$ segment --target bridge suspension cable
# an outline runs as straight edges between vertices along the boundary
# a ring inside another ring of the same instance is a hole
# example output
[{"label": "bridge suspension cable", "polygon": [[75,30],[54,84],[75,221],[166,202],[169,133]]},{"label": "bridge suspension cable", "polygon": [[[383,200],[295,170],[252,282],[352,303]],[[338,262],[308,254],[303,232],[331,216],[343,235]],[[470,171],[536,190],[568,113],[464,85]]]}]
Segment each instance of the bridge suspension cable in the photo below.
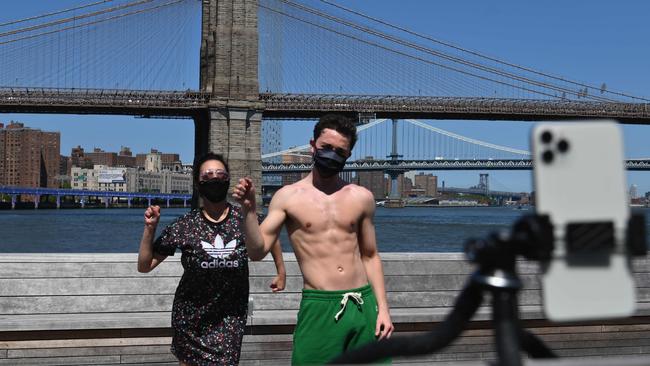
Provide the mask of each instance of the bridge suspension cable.
[{"label": "bridge suspension cable", "polygon": [[[406,47],[410,49],[422,52],[456,63],[478,70],[482,71],[509,79],[526,83],[536,86],[567,94],[603,102],[616,102],[616,100],[608,98],[590,94],[560,86],[547,83],[484,65],[428,48],[396,37],[374,29],[356,24],[304,5],[290,0],[277,0],[283,3],[301,10],[357,30]],[[504,83],[493,79],[484,77],[441,64],[437,63],[435,65],[457,72],[495,82]],[[516,88],[523,88],[524,90],[548,96],[554,97],[555,95],[520,86],[506,82],[506,85]]]},{"label": "bridge suspension cable", "polygon": [[[283,48],[282,55],[267,50],[269,59],[280,63],[293,62],[294,58],[318,58],[308,54],[311,46],[316,54],[322,54],[324,47],[330,47],[326,52],[336,58],[328,65],[318,61],[307,63],[309,67],[296,66],[296,69],[308,71],[318,67],[329,68],[338,65],[337,69],[307,74],[300,78],[299,73],[286,74],[287,66],[272,66],[273,62],[261,63],[262,67],[277,68],[282,76],[297,79],[309,79],[322,75],[335,75],[328,80],[308,81],[296,80],[308,90],[320,85],[329,91],[281,90],[283,88],[297,88],[293,86],[271,87],[279,90],[270,90],[267,83],[267,91],[298,94],[337,94],[426,95],[446,95],[470,97],[504,98],[499,93],[511,94],[505,98],[574,101],[594,101],[604,103],[620,103],[624,98],[648,103],[649,99],[611,90],[603,83],[600,87],[539,71],[489,56],[420,34],[334,3],[330,0],[320,0],[321,5],[296,0],[260,0],[260,20],[267,16],[290,21],[276,20],[267,23],[282,38],[275,42]],[[301,52],[293,57],[285,51],[291,49],[289,38],[294,39]],[[379,81],[388,85],[380,85],[382,91],[360,91]],[[429,93],[431,89],[440,90],[444,88],[452,88],[451,92]],[[387,89],[409,89],[408,92],[388,92]],[[381,70],[381,74],[376,73],[370,78],[361,75],[372,74],[372,70]],[[327,46],[318,46],[320,38]],[[351,65],[359,69],[350,71]],[[360,84],[355,79],[364,80]]]},{"label": "bridge suspension cable", "polygon": [[0,27],[16,24],[23,22],[39,19],[47,17],[77,10],[94,6],[105,3],[115,1],[113,0],[105,0],[99,1],[93,3],[81,5],[76,7],[61,10],[30,17],[7,22],[3,23],[0,23]]},{"label": "bridge suspension cable", "polygon": [[498,145],[467,137],[450,132],[427,124],[419,121],[410,119],[406,119],[405,121],[422,128],[443,135],[465,142],[505,152],[528,156],[531,155],[529,151],[511,148],[506,146]]},{"label": "bridge suspension cable", "polygon": [[[148,8],[141,9],[88,22],[74,25],[58,29],[25,36],[4,41],[0,41],[0,45],[11,43],[57,33],[63,32],[74,29],[87,27],[93,25],[129,16],[148,12],[183,2],[185,0],[176,0]],[[74,17],[30,27],[15,31],[0,33],[0,38],[19,33],[32,31],[38,29],[65,23],[112,12],[133,6],[154,1],[155,0],[144,0],[138,2],[127,4],[122,6]]]},{"label": "bridge suspension cable", "polygon": [[603,90],[602,86],[599,87],[561,77],[509,62],[493,57],[443,41],[421,33],[415,32],[406,28],[395,25],[382,20],[354,10],[350,8],[332,2],[328,0],[318,0],[321,2],[349,13],[353,14],[380,24],[435,43],[497,63],[541,76],[582,87],[606,93],[648,102],[650,99],[611,90]]},{"label": "bridge suspension cable", "polygon": [[[306,144],[300,146],[294,147],[281,151],[265,154],[260,157],[263,159],[265,159],[277,156],[285,155],[289,155],[297,152],[304,151],[308,150],[311,145],[310,144]],[[357,133],[361,132],[372,127],[387,121],[387,119],[378,119],[365,124],[357,128]]]},{"label": "bridge suspension cable", "polygon": [[123,1],[106,0],[3,23],[0,28],[0,85],[7,87],[30,88],[106,89],[151,90],[180,90],[195,89],[198,85],[197,60],[199,52],[192,52],[199,47],[200,2],[193,0],[137,0]]},{"label": "bridge suspension cable", "polygon": [[[362,39],[353,35],[347,34],[333,29],[287,13],[283,11],[271,8],[260,4],[260,7],[267,10],[304,23],[324,30],[368,45],[388,51],[397,55],[404,56],[411,59],[428,64],[436,66],[468,76],[525,91],[534,93],[548,97],[555,98],[558,96],[556,95],[536,90],[483,76],[470,72],[459,69],[454,67],[429,60],[394,49],[377,43]],[[572,92],[570,94],[580,95]]]},{"label": "bridge suspension cable", "polygon": [[[470,146],[486,148],[506,153],[519,155],[527,158],[531,153],[528,151],[491,143],[467,137],[442,129],[438,128],[417,120],[407,119],[405,121],[414,126],[425,130],[437,135],[445,136],[451,139],[457,141],[468,144],[468,147],[451,146],[450,142],[439,143],[441,148],[466,150],[463,152],[468,154],[469,150],[476,150]],[[376,134],[372,135],[368,135],[367,129],[374,127],[373,130],[377,130],[377,126],[387,121],[387,119],[378,119],[359,127],[357,131],[359,134],[358,148],[354,155],[358,159],[363,159],[374,155],[367,152],[370,150],[377,151],[377,145],[383,144],[386,151],[378,155],[380,156],[389,154],[390,142],[390,136],[381,134],[387,141],[380,141],[382,138]],[[431,151],[436,139],[426,142],[427,137],[413,130],[409,132],[401,131],[402,138],[411,142],[401,141],[400,146],[407,145],[406,147],[416,150],[421,150],[421,159],[433,159],[432,155],[427,158],[424,156],[435,152],[439,154],[448,156],[457,154],[462,152],[448,150],[446,153],[440,150],[436,151]],[[309,149],[310,145],[307,144],[280,151],[262,155],[262,159],[270,158],[282,155],[300,155],[299,152]],[[411,151],[403,151],[405,154]],[[363,135],[360,133],[366,131]]]},{"label": "bridge suspension cable", "polygon": [[[127,8],[147,3],[154,1],[155,0],[143,0],[135,2],[129,3],[111,8],[91,12],[66,18],[38,24],[31,26],[26,27],[0,33],[0,37],[4,37],[20,33],[29,32],[39,29],[45,28],[66,23],[73,22],[79,20],[104,14],[121,10]],[[61,12],[57,12],[54,14],[63,13]]]}]

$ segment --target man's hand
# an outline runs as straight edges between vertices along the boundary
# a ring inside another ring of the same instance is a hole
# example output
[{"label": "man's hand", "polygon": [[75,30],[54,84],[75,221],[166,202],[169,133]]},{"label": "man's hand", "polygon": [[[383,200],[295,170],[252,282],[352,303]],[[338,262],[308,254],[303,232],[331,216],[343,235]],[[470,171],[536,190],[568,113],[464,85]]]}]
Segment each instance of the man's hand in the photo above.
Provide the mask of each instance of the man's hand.
[{"label": "man's hand", "polygon": [[277,292],[282,291],[285,289],[286,283],[286,273],[278,273],[274,278],[271,283],[269,287],[272,289],[272,292]]},{"label": "man's hand", "polygon": [[233,188],[233,192],[232,197],[241,205],[244,210],[250,211],[254,211],[256,207],[255,196],[255,189],[252,182],[251,178],[247,177],[239,180],[238,184]]},{"label": "man's hand", "polygon": [[145,210],[144,217],[145,226],[151,228],[155,229],[156,228],[160,218],[160,207],[156,205],[151,205],[153,206],[150,206]]},{"label": "man's hand", "polygon": [[377,318],[375,336],[380,340],[384,338],[388,339],[392,334],[394,327],[390,318],[388,311],[379,311]]}]

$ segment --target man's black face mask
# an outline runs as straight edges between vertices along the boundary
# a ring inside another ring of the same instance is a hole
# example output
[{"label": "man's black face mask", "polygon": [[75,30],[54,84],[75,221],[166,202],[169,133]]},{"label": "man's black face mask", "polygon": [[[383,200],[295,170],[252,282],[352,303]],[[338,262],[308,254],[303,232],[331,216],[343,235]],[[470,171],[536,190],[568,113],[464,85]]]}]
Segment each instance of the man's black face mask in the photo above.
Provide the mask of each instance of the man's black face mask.
[{"label": "man's black face mask", "polygon": [[229,180],[220,180],[216,178],[212,178],[204,181],[200,181],[198,185],[198,189],[201,196],[202,196],[209,201],[215,203],[225,200],[227,195],[230,182]]},{"label": "man's black face mask", "polygon": [[319,175],[325,178],[331,177],[337,174],[343,170],[345,163],[347,159],[337,154],[334,150],[328,149],[316,149],[314,155],[314,164],[319,173]]}]

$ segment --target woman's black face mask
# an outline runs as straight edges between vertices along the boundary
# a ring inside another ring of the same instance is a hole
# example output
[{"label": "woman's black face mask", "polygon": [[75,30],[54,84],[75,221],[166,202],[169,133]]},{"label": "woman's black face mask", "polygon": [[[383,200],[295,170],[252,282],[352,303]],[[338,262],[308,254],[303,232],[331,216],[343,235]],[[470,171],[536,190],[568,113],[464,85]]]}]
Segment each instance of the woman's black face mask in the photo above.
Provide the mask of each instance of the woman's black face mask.
[{"label": "woman's black face mask", "polygon": [[227,195],[230,183],[230,180],[220,180],[216,178],[212,178],[204,181],[199,181],[198,188],[200,195],[209,201],[215,203],[225,200]]},{"label": "woman's black face mask", "polygon": [[316,149],[314,155],[314,164],[318,171],[320,176],[327,178],[335,175],[339,173],[344,169],[345,163],[347,159],[343,157],[338,154],[333,150],[329,149]]}]

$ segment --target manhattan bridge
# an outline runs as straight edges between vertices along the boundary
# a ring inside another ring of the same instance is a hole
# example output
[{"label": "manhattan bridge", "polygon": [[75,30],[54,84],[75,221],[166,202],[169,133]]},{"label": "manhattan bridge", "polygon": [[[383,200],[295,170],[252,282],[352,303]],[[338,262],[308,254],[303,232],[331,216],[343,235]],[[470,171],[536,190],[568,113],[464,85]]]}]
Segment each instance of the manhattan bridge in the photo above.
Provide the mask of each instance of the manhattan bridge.
[{"label": "manhattan bridge", "polygon": [[[41,113],[129,115],[147,118],[175,118],[192,120],[195,128],[195,154],[212,151],[225,155],[235,176],[249,175],[260,185],[262,173],[300,172],[310,169],[307,162],[282,163],[279,156],[304,156],[307,145],[282,151],[263,149],[269,127],[281,120],[310,121],[327,112],[343,113],[359,121],[359,141],[346,169],[357,171],[381,170],[392,176],[411,170],[518,170],[531,168],[530,152],[454,134],[423,120],[443,119],[528,121],[609,118],[633,125],[650,123],[649,99],[596,84],[579,82],[492,57],[378,19],[327,0],[310,1],[288,0],[108,0],[87,2],[74,7],[0,22],[0,113]],[[650,170],[650,160],[628,157],[628,170]]]}]

